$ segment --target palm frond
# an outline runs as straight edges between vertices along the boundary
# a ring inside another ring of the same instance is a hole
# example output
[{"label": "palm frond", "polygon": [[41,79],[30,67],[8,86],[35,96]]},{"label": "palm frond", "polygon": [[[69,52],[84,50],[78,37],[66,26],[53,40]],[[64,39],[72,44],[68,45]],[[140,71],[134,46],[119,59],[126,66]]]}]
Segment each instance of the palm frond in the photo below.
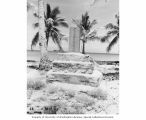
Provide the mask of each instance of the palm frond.
[{"label": "palm frond", "polygon": [[50,35],[54,43],[56,44],[56,37],[53,32],[50,32]]},{"label": "palm frond", "polygon": [[46,13],[46,19],[50,18],[51,10],[50,4],[47,4],[47,6],[46,10],[47,8]]},{"label": "palm frond", "polygon": [[117,20],[117,24],[119,27],[119,15],[117,14],[116,13],[115,17]]},{"label": "palm frond", "polygon": [[61,42],[61,40],[63,40],[67,41],[67,39],[68,37],[63,34],[59,32],[58,35],[58,36]]},{"label": "palm frond", "polygon": [[113,35],[118,34],[119,31],[117,30],[111,30],[113,31],[109,31],[108,30],[107,35]]},{"label": "palm frond", "polygon": [[109,35],[107,35],[101,38],[100,39],[101,42],[105,42],[108,41],[111,36]]},{"label": "palm frond", "polygon": [[39,32],[37,32],[32,40],[31,45],[31,49],[32,51],[34,45],[35,47],[37,43],[38,43],[39,39]]},{"label": "palm frond", "polygon": [[107,48],[107,52],[109,52],[114,44],[116,44],[119,38],[119,15],[115,15],[115,17],[117,20],[117,25],[115,25],[111,23],[110,23],[105,26],[106,30],[107,28],[108,30],[107,34],[103,37],[102,37],[100,41],[103,42],[104,42],[108,41],[110,37],[114,36],[114,37],[111,42],[110,42],[108,47]]},{"label": "palm frond", "polygon": [[61,40],[58,33],[56,32],[52,32],[51,37],[52,35],[52,40],[53,40],[56,45],[57,43],[57,45],[59,49],[59,50],[63,51],[61,44],[60,40],[61,42]]},{"label": "palm frond", "polygon": [[90,24],[88,12],[86,12],[86,13],[82,15],[82,19],[81,22],[82,20],[81,24],[84,28],[85,30],[89,30],[90,26]]},{"label": "palm frond", "polygon": [[100,37],[96,36],[91,36],[86,39],[90,41],[95,41],[100,40]]},{"label": "palm frond", "polygon": [[72,22],[79,28],[81,28],[81,21],[79,20],[72,19]]},{"label": "palm frond", "polygon": [[58,28],[57,27],[53,27],[50,29],[58,35],[60,32]]},{"label": "palm frond", "polygon": [[59,49],[59,50],[63,51],[63,49],[61,45],[61,41],[62,39],[61,38],[63,34],[61,34],[59,30],[56,28],[54,26],[52,30],[51,28],[51,36],[54,43],[57,44],[57,45]]},{"label": "palm frond", "polygon": [[90,28],[91,28],[95,25],[98,23],[96,22],[98,21],[94,20],[90,23]]},{"label": "palm frond", "polygon": [[56,18],[59,13],[60,15],[60,12],[59,7],[55,7],[51,12],[50,17],[54,20]]},{"label": "palm frond", "polygon": [[55,21],[60,22],[62,22],[66,20],[63,18],[57,17],[55,20]]},{"label": "palm frond", "polygon": [[69,40],[69,37],[67,36],[62,36],[61,38],[61,42],[62,40],[67,41]]},{"label": "palm frond", "polygon": [[60,26],[68,28],[69,27],[67,23],[68,22],[63,21],[65,22],[60,22],[58,23]]},{"label": "palm frond", "polygon": [[90,32],[85,36],[92,37],[93,36],[94,37],[97,33],[97,31],[95,30]]},{"label": "palm frond", "polygon": [[54,43],[56,44],[56,40],[59,39],[59,30],[57,28],[53,27],[50,32],[50,34]]},{"label": "palm frond", "polygon": [[64,18],[56,18],[54,21],[54,26],[58,26],[61,25],[63,27],[67,27],[68,29],[68,24]]},{"label": "palm frond", "polygon": [[97,35],[97,31],[95,30],[91,32],[90,32],[87,37],[87,40],[93,41],[97,40],[101,40],[100,39]]},{"label": "palm frond", "polygon": [[111,23],[108,24],[104,27],[107,29],[119,29],[119,27]]},{"label": "palm frond", "polygon": [[94,19],[91,23],[89,19],[90,18],[88,14],[88,12],[84,13],[86,14],[82,14],[81,20],[74,20],[73,18],[73,23],[78,27],[80,28],[80,35],[81,33],[80,37],[81,35],[80,39],[83,41],[92,40],[96,40],[100,38],[97,36],[96,35],[97,31],[96,30],[92,31],[91,30],[92,27],[96,24],[97,24],[97,21],[95,20]]},{"label": "palm frond", "polygon": [[49,31],[46,30],[45,32],[46,34],[46,41],[47,39],[46,43],[48,47],[48,45],[50,35]]},{"label": "palm frond", "polygon": [[112,40],[107,48],[107,52],[109,52],[111,50],[112,46],[114,46],[117,42],[119,38],[119,37],[118,33],[117,36],[115,36],[113,40]]},{"label": "palm frond", "polygon": [[60,43],[61,39],[56,39],[57,47],[58,45],[59,50],[63,51],[63,49],[61,45],[61,41]]}]

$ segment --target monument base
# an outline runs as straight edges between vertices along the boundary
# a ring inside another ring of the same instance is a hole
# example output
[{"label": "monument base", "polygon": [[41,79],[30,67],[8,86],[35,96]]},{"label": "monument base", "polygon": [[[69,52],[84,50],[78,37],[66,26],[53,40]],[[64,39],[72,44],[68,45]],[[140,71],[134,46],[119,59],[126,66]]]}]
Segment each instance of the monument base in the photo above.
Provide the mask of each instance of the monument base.
[{"label": "monument base", "polygon": [[94,87],[98,87],[99,86],[103,76],[102,77],[102,73],[97,70],[97,66],[96,64],[90,56],[81,54],[80,53],[74,54],[76,53],[62,53],[58,59],[53,61],[52,64],[52,68],[47,74],[47,83],[57,82],[55,81],[61,82],[73,84],[77,84],[86,85]]}]

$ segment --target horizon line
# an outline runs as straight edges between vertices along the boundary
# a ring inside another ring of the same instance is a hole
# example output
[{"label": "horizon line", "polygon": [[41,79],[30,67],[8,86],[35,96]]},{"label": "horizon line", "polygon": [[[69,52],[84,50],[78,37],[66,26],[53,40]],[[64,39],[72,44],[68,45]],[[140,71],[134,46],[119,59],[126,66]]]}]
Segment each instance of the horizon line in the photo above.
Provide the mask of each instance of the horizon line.
[{"label": "horizon line", "polygon": [[[85,53],[94,54],[112,54],[121,55],[118,53],[104,53],[98,52],[100,53],[96,52],[87,52]],[[41,51],[39,50],[28,50],[27,48],[27,51]],[[56,52],[58,50],[54,51],[47,51],[50,52]],[[66,52],[70,52],[68,51],[63,51]]]}]

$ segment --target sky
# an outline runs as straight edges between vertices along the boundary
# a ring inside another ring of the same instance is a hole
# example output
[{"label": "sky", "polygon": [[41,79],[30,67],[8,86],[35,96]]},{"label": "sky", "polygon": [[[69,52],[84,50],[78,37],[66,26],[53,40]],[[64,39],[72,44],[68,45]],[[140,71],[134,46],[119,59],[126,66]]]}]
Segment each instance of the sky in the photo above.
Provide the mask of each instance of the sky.
[{"label": "sky", "polygon": [[[97,20],[97,25],[94,26],[93,29],[97,30],[97,34],[100,36],[104,36],[104,35],[106,31],[104,28],[105,25],[109,23],[111,23],[116,24],[116,20],[114,16],[119,12],[119,0],[95,0],[96,1],[94,5],[94,0],[45,0],[44,1],[45,4],[50,4],[51,8],[58,6],[61,12],[60,16],[66,19],[66,20],[70,27],[75,25],[72,23],[72,19],[81,19],[82,14],[83,14],[87,11],[89,14],[91,22],[93,19]],[[37,29],[33,27],[33,23],[37,22],[38,20],[33,15],[34,11],[38,11],[37,8],[38,4],[38,0],[28,0],[34,7],[30,10],[28,11],[27,20],[27,49],[30,50],[31,41],[33,37],[38,30],[39,29]],[[109,43],[102,43],[99,41],[90,42],[87,42],[85,46],[86,52],[101,53],[106,53],[106,49]],[[55,46],[51,39],[48,46],[48,50],[50,50],[50,51],[58,49],[56,44]],[[119,52],[119,41],[112,49],[110,52],[110,53],[114,53],[118,54]],[[67,28],[60,27],[58,28],[62,31],[60,32],[64,34],[67,36],[69,36],[69,28]],[[62,46],[64,50],[68,50],[68,42],[64,41],[62,41]],[[38,44],[34,49],[38,50],[39,48]]]}]

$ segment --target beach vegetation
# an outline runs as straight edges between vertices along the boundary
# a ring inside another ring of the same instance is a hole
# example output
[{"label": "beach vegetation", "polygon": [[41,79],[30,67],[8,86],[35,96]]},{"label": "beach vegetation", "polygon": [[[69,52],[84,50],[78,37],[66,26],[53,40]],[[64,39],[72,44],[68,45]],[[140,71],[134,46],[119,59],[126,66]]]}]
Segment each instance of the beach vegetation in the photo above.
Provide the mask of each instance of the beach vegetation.
[{"label": "beach vegetation", "polygon": [[85,42],[86,44],[89,39],[91,41],[96,40],[100,38],[96,36],[97,31],[96,30],[92,30],[93,26],[97,24],[97,21],[95,20],[91,21],[89,15],[87,11],[84,15],[83,13],[82,16],[80,20],[77,20],[73,19],[73,23],[80,29],[80,39],[82,42],[82,46],[83,44],[82,49],[82,54],[85,54]]},{"label": "beach vegetation", "polygon": [[[109,42],[109,43],[109,44],[106,50],[107,50],[108,53],[115,44],[116,44],[119,39],[119,15],[117,14],[116,13],[115,17],[117,21],[115,26],[113,23],[112,23],[107,24],[105,27],[106,31],[107,29],[108,31],[105,36],[101,38],[101,42],[105,42]],[[110,42],[109,41],[109,40],[112,36],[112,40]]]},{"label": "beach vegetation", "polygon": [[78,102],[83,104],[85,106],[90,106],[94,104],[95,103],[93,98],[85,94],[79,94],[75,96],[76,101],[78,101]]},{"label": "beach vegetation", "polygon": [[27,90],[40,90],[44,88],[45,88],[46,84],[45,86],[45,83],[40,80],[28,80],[27,85]]},{"label": "beach vegetation", "polygon": [[[59,16],[61,12],[59,8],[60,7],[56,7],[52,9],[50,5],[48,3],[46,7],[46,12],[44,12],[44,17],[45,29],[44,33],[45,32],[46,45],[48,46],[48,43],[51,37],[53,41],[56,45],[57,44],[58,47],[60,51],[63,51],[63,49],[61,45],[61,41],[64,36],[60,31],[58,28],[60,26],[67,28],[68,28],[68,25],[65,19],[65,18],[60,17],[60,15],[58,18],[58,14]],[[33,39],[32,38],[31,48],[32,50],[35,45],[39,43],[39,30],[35,35]],[[34,27],[37,28],[39,27],[39,23],[38,22],[34,24]],[[39,15],[36,13],[34,13],[34,16],[38,18],[39,18]]]},{"label": "beach vegetation", "polygon": [[83,113],[82,109],[76,109],[72,107],[64,107],[66,108],[62,108],[57,111],[57,114],[83,114]]},{"label": "beach vegetation", "polygon": [[67,103],[63,101],[59,100],[61,101],[54,101],[50,102],[48,106],[44,106],[43,112],[45,113],[43,114],[57,114],[57,111],[60,109],[67,107]]},{"label": "beach vegetation", "polygon": [[99,89],[95,89],[97,90],[92,90],[87,92],[88,94],[89,95],[94,98],[97,98],[99,100],[106,100],[107,98],[107,92],[103,91],[105,90]]},{"label": "beach vegetation", "polygon": [[47,91],[50,95],[51,94],[57,93],[59,88],[58,88],[55,86],[48,86]]}]

